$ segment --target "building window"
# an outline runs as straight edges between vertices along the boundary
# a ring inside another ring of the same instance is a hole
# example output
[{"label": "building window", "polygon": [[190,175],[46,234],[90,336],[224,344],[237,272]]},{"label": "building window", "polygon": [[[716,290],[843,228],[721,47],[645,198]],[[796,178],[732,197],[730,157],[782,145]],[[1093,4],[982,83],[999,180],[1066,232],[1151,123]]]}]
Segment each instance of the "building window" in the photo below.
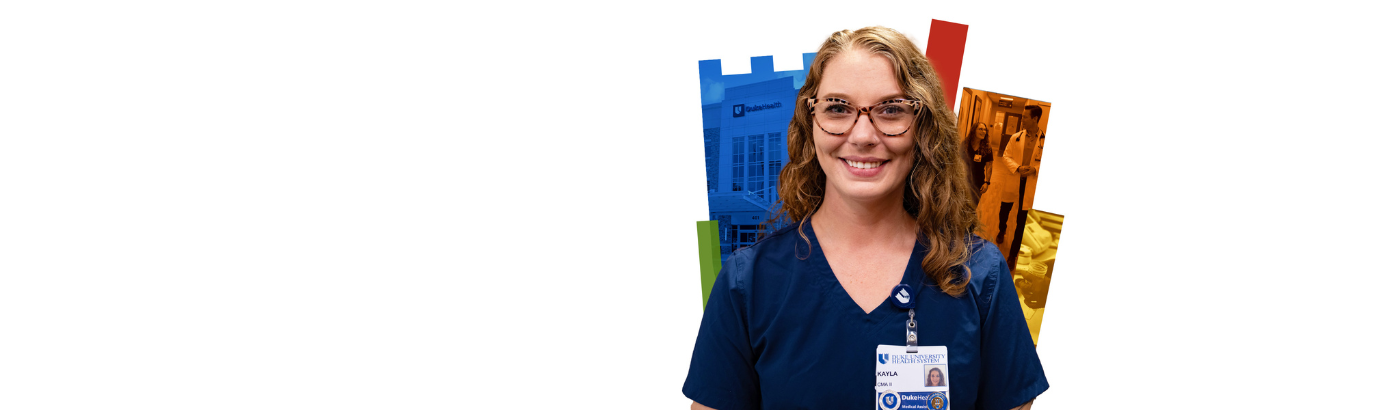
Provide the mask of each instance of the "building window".
[{"label": "building window", "polygon": [[733,136],[732,169],[732,191],[741,191],[744,189],[745,159],[746,150],[745,149],[745,137],[741,136]]},{"label": "building window", "polygon": [[735,231],[737,235],[735,245],[735,249],[752,245],[756,242],[760,235],[759,225],[733,225]]},{"label": "building window", "polygon": [[720,218],[721,236],[720,240],[721,246],[721,255],[726,256],[731,254],[737,247],[737,240],[738,233],[737,226],[729,224],[728,216],[724,216]]},{"label": "building window", "polygon": [[748,136],[748,142],[749,154],[747,166],[748,171],[747,190],[751,193],[760,197],[766,198],[764,179],[765,169],[765,143],[762,134]]},{"label": "building window", "polygon": [[766,146],[768,154],[767,185],[768,190],[774,195],[763,195],[770,201],[775,201],[775,194],[782,166],[782,153],[783,149],[781,141],[781,133],[768,133],[768,142]]}]

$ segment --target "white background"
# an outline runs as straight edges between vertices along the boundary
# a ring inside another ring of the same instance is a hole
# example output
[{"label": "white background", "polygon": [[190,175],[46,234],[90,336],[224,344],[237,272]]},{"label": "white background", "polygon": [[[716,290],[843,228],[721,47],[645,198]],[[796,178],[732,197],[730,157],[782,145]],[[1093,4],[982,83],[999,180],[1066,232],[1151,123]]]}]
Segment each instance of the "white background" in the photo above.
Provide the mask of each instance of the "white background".
[{"label": "white background", "polygon": [[834,30],[880,24],[906,31],[923,47],[931,18],[970,25],[960,85],[1053,102],[1036,208],[1068,215],[1038,350],[1052,386],[1035,408],[1231,408],[1275,404],[1333,408],[1373,403],[1375,347],[1376,221],[1371,205],[1376,139],[1373,22],[1360,10],[1318,1],[1272,7],[1260,3],[1152,2],[1118,5],[880,2],[647,4],[261,1],[209,2],[10,2],[0,7],[0,408],[279,409],[475,408],[552,403],[615,408],[684,408],[690,403],[680,394],[701,312],[694,221],[707,219],[696,60],[719,59],[746,72],[748,56],[771,54],[795,62]]}]

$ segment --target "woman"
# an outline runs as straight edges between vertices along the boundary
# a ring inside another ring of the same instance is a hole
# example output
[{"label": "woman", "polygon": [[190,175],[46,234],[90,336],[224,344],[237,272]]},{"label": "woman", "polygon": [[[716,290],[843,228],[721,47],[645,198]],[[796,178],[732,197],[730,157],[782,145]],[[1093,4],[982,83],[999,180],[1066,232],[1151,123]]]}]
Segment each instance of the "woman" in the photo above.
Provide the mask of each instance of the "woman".
[{"label": "woman", "polygon": [[988,175],[993,159],[993,151],[988,140],[988,128],[985,123],[977,122],[969,133],[970,137],[966,145],[969,170],[969,174],[972,181],[972,185],[976,191],[974,195],[975,202],[980,195],[985,192],[988,186]]},{"label": "woman", "polygon": [[931,368],[928,373],[925,386],[929,387],[940,386],[944,386],[944,378],[943,373],[940,369],[936,367],[937,368]]},{"label": "woman", "polygon": [[[964,155],[952,112],[946,108],[937,75],[912,42],[894,30],[876,27],[834,33],[820,48],[801,89],[787,134],[789,159],[780,176],[780,217],[798,222],[735,252],[725,263],[708,300],[683,392],[694,401],[691,409],[858,408],[875,406],[879,396],[881,345],[904,345],[910,312],[918,324],[918,346],[947,348],[949,394],[953,409],[1008,409],[1020,407],[1048,388],[1003,258],[994,246],[971,235],[977,225]],[[914,302],[913,311],[887,300]],[[914,293],[892,293],[906,283]]]}]

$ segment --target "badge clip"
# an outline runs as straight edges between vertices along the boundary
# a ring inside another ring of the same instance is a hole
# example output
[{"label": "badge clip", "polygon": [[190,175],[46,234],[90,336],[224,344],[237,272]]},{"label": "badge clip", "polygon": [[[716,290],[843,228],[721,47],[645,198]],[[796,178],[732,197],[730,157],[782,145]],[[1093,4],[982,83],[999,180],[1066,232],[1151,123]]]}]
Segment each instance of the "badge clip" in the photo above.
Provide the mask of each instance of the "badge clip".
[{"label": "badge clip", "polygon": [[914,309],[909,310],[909,319],[906,324],[906,349],[907,353],[918,353],[918,340],[917,325],[914,319]]}]

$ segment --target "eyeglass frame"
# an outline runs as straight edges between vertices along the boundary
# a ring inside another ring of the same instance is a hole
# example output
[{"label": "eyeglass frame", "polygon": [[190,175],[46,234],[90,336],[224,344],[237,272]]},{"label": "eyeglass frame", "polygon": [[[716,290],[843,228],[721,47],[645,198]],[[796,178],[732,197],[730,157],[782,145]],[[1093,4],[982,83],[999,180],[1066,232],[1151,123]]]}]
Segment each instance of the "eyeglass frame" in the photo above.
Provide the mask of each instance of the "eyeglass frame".
[{"label": "eyeglass frame", "polygon": [[[925,107],[922,101],[901,98],[897,98],[879,102],[870,106],[858,108],[846,100],[830,97],[823,100],[840,102],[858,110],[854,119],[854,123],[849,126],[850,129],[856,125],[856,121],[864,114],[869,114],[870,110],[884,104],[900,102],[912,106],[916,111],[916,115],[918,118],[921,108]],[[821,101],[818,97],[806,99],[814,124],[821,130],[830,135],[841,136],[847,133],[836,133],[826,130],[819,124],[819,120],[816,117],[815,104]],[[895,134],[886,133],[878,129],[878,131],[884,135],[893,137],[902,135],[909,131],[910,128],[914,126],[913,122],[904,130]],[[868,115],[869,121],[875,128],[876,124],[871,115]]]}]

